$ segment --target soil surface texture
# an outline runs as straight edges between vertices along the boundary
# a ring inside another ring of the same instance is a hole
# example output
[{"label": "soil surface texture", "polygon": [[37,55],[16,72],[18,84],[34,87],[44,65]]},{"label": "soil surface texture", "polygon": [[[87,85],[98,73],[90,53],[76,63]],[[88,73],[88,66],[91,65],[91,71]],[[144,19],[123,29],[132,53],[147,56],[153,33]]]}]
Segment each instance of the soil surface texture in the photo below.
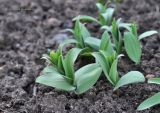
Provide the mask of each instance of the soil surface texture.
[{"label": "soil surface texture", "polygon": [[[81,95],[75,95],[75,94],[57,90],[53,88],[38,84],[35,84],[35,80],[45,65],[44,61],[40,59],[43,53],[47,53],[47,49],[56,49],[57,45],[70,36],[68,34],[63,32],[64,29],[73,27],[72,18],[80,14],[90,15],[96,17],[97,13],[97,10],[95,6],[95,0],[0,0],[0,113],[160,113],[160,104],[144,111],[136,111],[137,106],[145,99],[159,91],[160,91],[160,86],[143,83],[130,85],[120,88],[120,93],[118,97],[113,91],[113,87],[107,82],[105,77],[101,77],[93,88]],[[118,10],[116,14],[116,18],[123,18],[125,22],[130,22],[134,21],[139,23],[139,34],[145,31],[154,29],[160,32],[160,0],[124,0],[124,2],[118,6]],[[122,58],[119,64],[119,73],[122,75],[132,70],[137,70],[143,72],[148,77],[156,77],[160,76],[160,34],[155,36],[149,37],[142,41],[143,51],[142,60],[141,64],[137,66],[126,57]],[[89,28],[94,35],[98,35],[95,24]]]}]

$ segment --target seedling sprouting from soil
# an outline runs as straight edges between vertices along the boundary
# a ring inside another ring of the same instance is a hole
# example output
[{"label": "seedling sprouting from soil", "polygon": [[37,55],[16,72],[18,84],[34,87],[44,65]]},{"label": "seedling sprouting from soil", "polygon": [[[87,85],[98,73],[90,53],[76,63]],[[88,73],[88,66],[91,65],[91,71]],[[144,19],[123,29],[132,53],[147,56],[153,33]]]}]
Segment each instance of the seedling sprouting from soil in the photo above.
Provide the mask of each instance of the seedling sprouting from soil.
[{"label": "seedling sprouting from soil", "polygon": [[[160,92],[158,93],[157,93],[151,97],[142,102],[138,107],[138,110],[144,110],[151,107],[156,105],[159,104],[160,104]],[[160,78],[151,78],[153,79],[149,79],[148,82],[149,83],[156,84],[160,85]]]}]

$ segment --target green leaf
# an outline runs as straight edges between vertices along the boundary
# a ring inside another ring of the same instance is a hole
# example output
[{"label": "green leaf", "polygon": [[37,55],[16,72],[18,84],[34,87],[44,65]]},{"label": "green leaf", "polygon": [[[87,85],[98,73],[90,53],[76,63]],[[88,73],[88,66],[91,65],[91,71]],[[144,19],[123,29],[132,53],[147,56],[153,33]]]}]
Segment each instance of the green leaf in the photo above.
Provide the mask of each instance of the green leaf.
[{"label": "green leaf", "polygon": [[139,40],[134,36],[136,35],[134,35],[130,32],[125,32],[124,37],[124,43],[126,51],[130,59],[136,63],[137,65],[140,61],[142,52],[141,47]]},{"label": "green leaf", "polygon": [[129,23],[120,23],[118,24],[119,28],[123,28],[129,31],[130,31],[130,28],[131,24]]},{"label": "green leaf", "polygon": [[43,74],[48,73],[57,73],[57,69],[55,67],[51,66],[48,66],[44,68],[42,72]]},{"label": "green leaf", "polygon": [[109,32],[112,32],[112,26],[111,26],[104,25],[100,28],[106,30]]},{"label": "green leaf", "polygon": [[85,39],[85,44],[96,50],[99,50],[100,45],[101,41],[101,40],[93,37],[89,37]]},{"label": "green leaf", "polygon": [[115,40],[118,44],[119,38],[119,30],[116,20],[114,19],[112,23],[112,35],[114,39],[114,42]]},{"label": "green leaf", "polygon": [[54,87],[58,89],[66,90],[67,91],[71,91],[75,89],[75,87],[74,87],[70,84],[67,82],[66,78],[62,77],[65,75],[62,75],[56,71],[55,70],[51,70],[51,68],[45,68],[45,72],[48,72],[46,73],[45,73],[40,76],[36,78],[36,82],[42,84],[49,86]]},{"label": "green leaf", "polygon": [[57,52],[51,51],[50,54],[50,58],[52,63],[56,65],[58,64],[58,59],[60,54]]},{"label": "green leaf", "polygon": [[78,21],[77,19],[76,22],[74,30],[75,37],[78,43],[78,46],[82,48],[86,47],[85,46],[84,41],[87,37],[90,37],[90,34],[88,30],[84,25],[85,24],[80,23],[79,19]]},{"label": "green leaf", "polygon": [[73,82],[74,78],[74,63],[76,60],[79,54],[79,53],[83,50],[78,48],[74,48],[70,50],[65,57],[64,61],[61,62],[63,62],[63,66],[65,71],[65,75],[73,81],[70,82]]},{"label": "green leaf", "polygon": [[114,8],[107,8],[105,12],[100,15],[103,17],[102,21],[102,25],[107,25],[111,24],[112,19],[114,12]]},{"label": "green leaf", "polygon": [[105,58],[109,65],[110,68],[112,64],[117,57],[117,54],[114,50],[113,53],[110,53],[106,51],[101,51],[100,49],[100,52]]},{"label": "green leaf", "polygon": [[160,78],[152,78],[148,80],[148,83],[159,84],[160,86]]},{"label": "green leaf", "polygon": [[74,30],[72,29],[65,29],[64,32],[69,32],[73,34],[74,34]]},{"label": "green leaf", "polygon": [[95,52],[91,54],[95,57],[97,64],[98,62],[101,66],[106,77],[111,84],[114,84],[109,76],[109,73],[110,67],[107,60],[105,58],[100,52]]},{"label": "green leaf", "polygon": [[82,31],[81,32],[83,39],[84,40],[89,37],[91,36],[87,28],[82,24]]},{"label": "green leaf", "polygon": [[77,46],[80,47],[84,47],[84,41],[82,35],[82,25],[79,20],[76,20],[74,31],[74,34],[76,39],[78,43]]},{"label": "green leaf", "polygon": [[102,6],[104,5],[101,3],[96,3],[96,5],[100,13],[104,13],[106,9],[106,6]]},{"label": "green leaf", "polygon": [[158,93],[157,93],[153,96],[149,98],[144,101],[138,106],[137,110],[144,110],[158,104],[160,104],[160,92]]},{"label": "green leaf", "polygon": [[95,22],[99,23],[100,22],[96,19],[90,16],[82,15],[80,15],[78,16],[74,18],[73,17],[73,21],[76,21],[78,18],[81,22],[81,20],[84,21]]},{"label": "green leaf", "polygon": [[98,64],[94,63],[95,64],[90,64],[85,66],[81,68],[75,72],[75,83],[77,87],[76,92],[78,94],[80,94],[86,91],[92,87],[96,82],[101,74],[102,70],[100,66]]},{"label": "green leaf", "polygon": [[113,53],[113,49],[112,44],[110,38],[110,37],[107,31],[105,31],[102,36],[100,47],[100,50],[103,50],[108,52],[109,53]]},{"label": "green leaf", "polygon": [[145,38],[158,33],[157,31],[151,30],[152,31],[148,31],[143,33],[139,36],[139,40],[140,40],[144,38]]},{"label": "green leaf", "polygon": [[135,35],[136,38],[138,38],[137,30],[137,26],[134,22],[131,26],[131,31],[133,35]]},{"label": "green leaf", "polygon": [[128,84],[141,82],[145,82],[145,79],[143,74],[137,71],[131,71],[129,72],[120,78],[120,79],[116,85],[114,89],[115,90],[116,90],[120,87]]},{"label": "green leaf", "polygon": [[112,81],[114,86],[115,86],[119,79],[118,70],[117,72],[117,67],[118,59],[115,59],[117,60],[113,60],[115,61],[113,62],[109,72],[109,76]]},{"label": "green leaf", "polygon": [[63,56],[61,55],[60,57],[59,55],[58,64],[57,66],[59,71],[61,74],[65,74],[64,73],[63,60]]},{"label": "green leaf", "polygon": [[74,39],[67,39],[63,41],[59,46],[59,49],[62,53],[62,50],[65,45],[73,43],[74,44],[75,43],[79,43]]}]

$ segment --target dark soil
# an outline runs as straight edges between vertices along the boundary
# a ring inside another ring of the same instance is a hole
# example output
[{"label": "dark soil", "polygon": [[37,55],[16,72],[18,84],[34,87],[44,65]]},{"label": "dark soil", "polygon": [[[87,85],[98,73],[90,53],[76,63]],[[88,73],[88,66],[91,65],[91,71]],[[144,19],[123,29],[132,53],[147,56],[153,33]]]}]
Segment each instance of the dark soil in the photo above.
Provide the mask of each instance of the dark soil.
[{"label": "dark soil", "polygon": [[[68,34],[62,32],[63,29],[72,27],[73,25],[71,19],[79,14],[83,14],[96,16],[97,12],[94,0],[0,0],[0,113],[160,113],[160,104],[150,109],[140,112],[136,111],[137,106],[145,99],[157,92],[160,91],[160,87],[156,85],[142,84],[130,85],[120,89],[120,95],[118,96],[113,92],[113,88],[106,80],[103,76],[92,89],[82,95],[77,95],[57,90],[53,88],[35,84],[35,79],[43,68],[45,63],[40,59],[41,55],[47,51],[47,49],[55,49],[59,43],[68,37]],[[160,31],[160,0],[124,0],[123,4],[119,6],[119,10],[117,13],[118,17],[122,17],[126,22],[135,21],[139,23],[139,33],[148,30],[154,29]],[[150,76],[160,76],[160,36],[153,36],[143,40],[143,53],[141,65],[135,66],[132,62],[128,61],[126,57],[122,58],[119,66],[120,74],[123,74],[131,70],[139,70],[149,77]]]}]

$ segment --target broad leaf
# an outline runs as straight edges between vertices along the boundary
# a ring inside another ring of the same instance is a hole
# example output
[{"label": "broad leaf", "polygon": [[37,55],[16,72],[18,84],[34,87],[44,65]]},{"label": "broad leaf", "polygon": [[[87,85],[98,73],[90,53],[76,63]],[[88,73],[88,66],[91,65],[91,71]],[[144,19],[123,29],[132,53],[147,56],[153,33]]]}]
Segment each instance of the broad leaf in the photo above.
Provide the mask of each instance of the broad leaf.
[{"label": "broad leaf", "polygon": [[50,73],[58,73],[56,68],[52,66],[48,66],[44,68],[42,72],[43,74]]},{"label": "broad leaf", "polygon": [[[81,34],[83,38],[83,42],[85,39],[91,36],[87,28],[84,26],[84,24],[82,24],[82,29],[81,29],[82,31],[81,31]],[[83,43],[84,43],[84,42]]]},{"label": "broad leaf", "polygon": [[62,75],[59,73],[55,71],[51,72],[51,70],[46,70],[52,73],[45,73],[38,77],[37,76],[36,82],[39,83],[49,86],[54,87],[58,89],[66,90],[67,91],[71,91],[75,89],[75,87],[74,87],[70,84],[67,82],[66,78],[64,78],[64,75]]},{"label": "broad leaf", "polygon": [[120,79],[116,85],[114,89],[115,90],[116,90],[120,87],[128,84],[141,82],[145,82],[145,79],[143,74],[137,71],[131,71],[129,72],[120,78]]},{"label": "broad leaf", "polygon": [[157,31],[151,30],[153,31],[148,31],[143,33],[139,36],[139,40],[141,40],[142,39],[150,36],[158,33]]},{"label": "broad leaf", "polygon": [[96,5],[100,13],[104,13],[106,9],[106,6],[102,6],[104,5],[101,3],[96,3]]},{"label": "broad leaf", "polygon": [[80,23],[79,19],[78,21],[77,19],[76,22],[74,30],[75,37],[78,43],[78,46],[82,48],[86,47],[85,46],[84,41],[87,37],[90,37],[90,34],[88,30],[84,25],[85,24]]},{"label": "broad leaf", "polygon": [[74,79],[74,63],[76,60],[79,54],[79,53],[83,50],[78,48],[74,48],[70,50],[65,57],[64,61],[61,62],[63,62],[63,66],[65,71],[65,75],[73,81]]},{"label": "broad leaf", "polygon": [[157,93],[153,96],[149,98],[144,101],[138,106],[137,110],[144,110],[158,104],[160,104],[160,92],[158,93]]},{"label": "broad leaf", "polygon": [[74,34],[76,39],[78,43],[77,46],[82,47],[84,47],[84,42],[82,34],[82,25],[79,20],[76,20],[74,31]]},{"label": "broad leaf", "polygon": [[95,22],[99,23],[98,20],[90,16],[82,15],[80,15],[78,16],[72,19],[74,20],[72,21],[76,21],[78,19],[84,21]]},{"label": "broad leaf", "polygon": [[134,35],[130,32],[125,32],[124,37],[124,41],[125,49],[130,59],[136,63],[137,65],[140,61],[142,52],[141,47],[139,40],[134,36],[136,35]]},{"label": "broad leaf", "polygon": [[100,15],[104,18],[102,19],[104,19],[102,25],[109,25],[111,23],[113,14],[114,12],[114,8],[107,8],[105,12]]},{"label": "broad leaf", "polygon": [[152,78],[148,80],[148,83],[159,84],[160,86],[160,78]]},{"label": "broad leaf", "polygon": [[95,57],[97,64],[98,62],[101,66],[106,77],[111,84],[114,84],[111,79],[109,75],[110,66],[109,66],[108,62],[102,54],[98,52],[95,52],[91,54]]},{"label": "broad leaf", "polygon": [[79,70],[75,72],[75,83],[77,88],[76,91],[77,94],[80,94],[86,91],[92,87],[96,82],[101,74],[102,70],[100,66],[98,64],[94,63],[95,64],[90,64],[83,67],[79,69]]},{"label": "broad leaf", "polygon": [[92,37],[89,37],[85,39],[85,44],[96,50],[99,50],[100,45],[101,41],[100,39]]},{"label": "broad leaf", "polygon": [[100,50],[103,50],[108,52],[109,53],[113,53],[113,49],[112,44],[110,38],[110,37],[107,31],[105,31],[102,36],[100,47]]}]

